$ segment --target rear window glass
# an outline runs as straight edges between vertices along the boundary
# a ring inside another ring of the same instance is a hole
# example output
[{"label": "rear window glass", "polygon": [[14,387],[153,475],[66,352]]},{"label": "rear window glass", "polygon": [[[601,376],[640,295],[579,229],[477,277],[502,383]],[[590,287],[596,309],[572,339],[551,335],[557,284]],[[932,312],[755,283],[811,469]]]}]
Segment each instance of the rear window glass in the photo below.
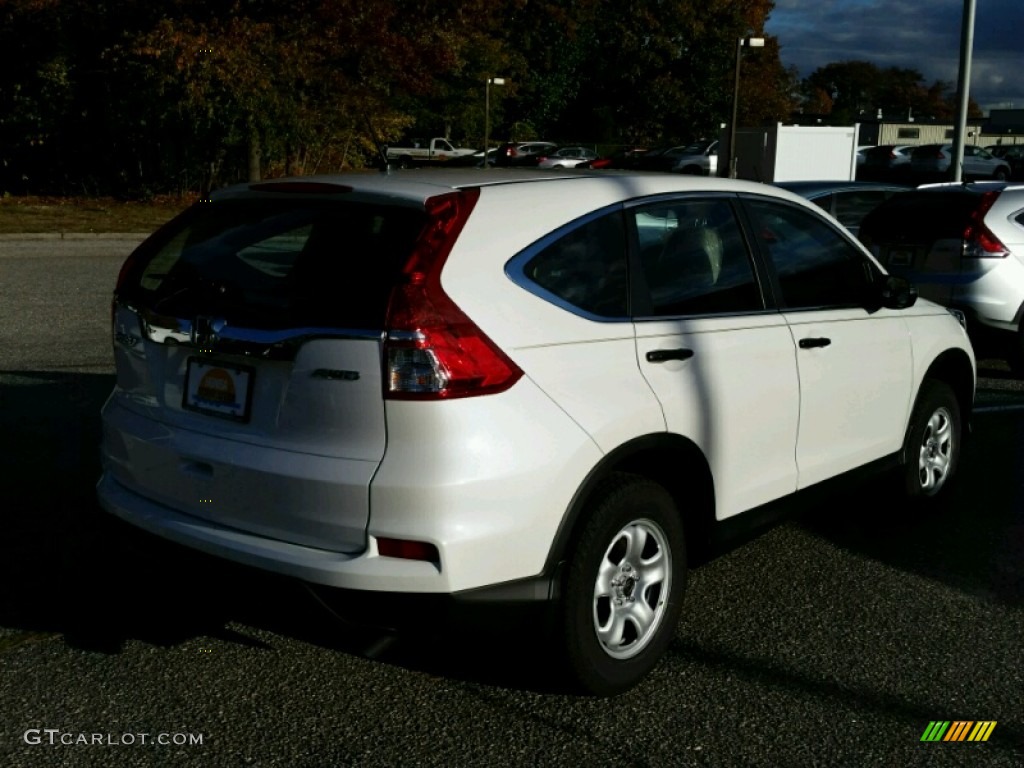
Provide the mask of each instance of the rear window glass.
[{"label": "rear window glass", "polygon": [[223,201],[198,205],[163,229],[136,252],[135,263],[122,288],[122,295],[160,314],[183,318],[205,315],[224,318],[234,325],[256,328],[324,327],[377,329],[383,327],[388,297],[426,217],[422,210],[373,204],[277,199]]},{"label": "rear window glass", "polygon": [[909,191],[894,196],[866,216],[859,231],[862,237],[869,237],[876,243],[886,242],[898,238],[929,242],[939,239],[960,238],[970,218],[970,214],[980,205],[980,196],[962,191],[940,192],[917,192]]}]

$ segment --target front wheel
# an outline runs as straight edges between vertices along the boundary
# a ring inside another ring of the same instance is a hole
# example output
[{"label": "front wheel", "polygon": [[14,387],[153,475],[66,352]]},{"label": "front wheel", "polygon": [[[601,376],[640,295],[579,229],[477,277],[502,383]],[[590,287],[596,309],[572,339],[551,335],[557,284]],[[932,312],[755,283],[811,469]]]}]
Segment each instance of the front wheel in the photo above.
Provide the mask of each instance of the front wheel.
[{"label": "front wheel", "polygon": [[905,490],[909,499],[926,503],[940,496],[949,486],[958,466],[961,449],[961,414],[959,404],[951,388],[943,382],[927,379],[922,385],[912,416],[905,443]]},{"label": "front wheel", "polygon": [[635,686],[655,665],[673,638],[681,610],[687,572],[683,527],[672,497],[662,486],[638,476],[619,473],[612,475],[600,490],[570,559],[562,605],[564,644],[569,667],[575,681],[584,692],[599,695],[614,695]]}]

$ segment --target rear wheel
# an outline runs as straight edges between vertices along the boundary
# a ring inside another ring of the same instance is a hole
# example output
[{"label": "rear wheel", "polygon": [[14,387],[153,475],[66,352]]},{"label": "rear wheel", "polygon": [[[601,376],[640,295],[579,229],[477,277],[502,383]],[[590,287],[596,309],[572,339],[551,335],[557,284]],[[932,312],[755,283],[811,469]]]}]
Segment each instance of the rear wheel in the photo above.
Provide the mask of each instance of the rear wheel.
[{"label": "rear wheel", "polygon": [[927,503],[939,497],[949,486],[958,466],[961,448],[962,424],[959,404],[951,388],[943,382],[935,380],[925,380],[918,395],[905,442],[905,491],[909,498],[921,503]]},{"label": "rear wheel", "polygon": [[993,175],[993,179],[1000,181],[1006,181],[1009,177],[1009,169],[1005,167],[999,167]]},{"label": "rear wheel", "polygon": [[671,496],[662,486],[639,476],[616,473],[599,490],[569,564],[562,606],[564,646],[574,682],[585,692],[598,695],[611,695],[623,692],[638,683],[656,664],[674,635],[681,610],[686,578],[685,540],[679,515]]}]

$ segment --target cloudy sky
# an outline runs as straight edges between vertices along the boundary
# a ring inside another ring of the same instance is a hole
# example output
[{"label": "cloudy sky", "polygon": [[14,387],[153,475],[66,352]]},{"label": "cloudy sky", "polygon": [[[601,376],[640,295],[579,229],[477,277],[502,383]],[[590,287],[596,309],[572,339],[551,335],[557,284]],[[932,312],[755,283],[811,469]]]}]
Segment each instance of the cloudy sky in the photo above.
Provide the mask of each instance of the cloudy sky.
[{"label": "cloudy sky", "polygon": [[[862,59],[882,68],[893,66],[920,70],[927,85],[938,79],[956,84],[958,77],[961,22],[965,0],[776,0],[765,31],[779,38],[783,65],[796,66],[802,78],[828,63]],[[976,0],[971,86],[970,96],[985,110],[1013,108],[1024,109],[1024,0]]]}]

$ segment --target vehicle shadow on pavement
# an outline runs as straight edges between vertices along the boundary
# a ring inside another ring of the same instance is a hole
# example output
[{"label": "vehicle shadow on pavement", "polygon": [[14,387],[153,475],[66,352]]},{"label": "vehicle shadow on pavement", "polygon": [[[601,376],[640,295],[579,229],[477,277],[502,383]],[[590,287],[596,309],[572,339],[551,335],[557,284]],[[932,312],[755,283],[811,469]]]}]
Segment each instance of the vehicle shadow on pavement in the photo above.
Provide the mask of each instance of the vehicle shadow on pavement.
[{"label": "vehicle shadow on pavement", "polygon": [[243,621],[247,614],[264,616],[266,625],[290,621],[299,612],[295,597],[306,592],[293,582],[205,556],[137,530],[102,511],[95,498],[95,484],[99,475],[100,408],[114,385],[114,376],[80,373],[0,372],[0,454],[5,458],[0,490],[4,503],[0,518],[0,627],[30,633],[59,633],[75,648],[116,653],[128,638],[168,647],[198,636],[226,637],[237,642],[254,642],[224,628],[232,621]]},{"label": "vehicle shadow on pavement", "polygon": [[[99,475],[100,410],[114,383],[114,376],[85,373],[0,371],[0,455],[4,460],[0,490],[0,651],[44,637],[60,634],[67,645],[78,650],[116,655],[132,639],[161,647],[172,647],[204,637],[258,649],[270,647],[262,637],[269,632],[326,648],[432,674],[517,687],[545,687],[547,678],[540,673],[534,686],[527,680],[538,668],[516,669],[505,663],[481,662],[472,650],[475,635],[465,632],[457,643],[443,630],[400,634],[341,622],[299,582],[201,554],[141,531],[100,510],[94,488]],[[483,633],[498,648],[504,637]]]},{"label": "vehicle shadow on pavement", "polygon": [[843,509],[819,509],[801,517],[803,528],[845,550],[854,551],[906,572],[915,573],[973,595],[978,595],[1013,606],[1024,606],[1024,451],[1024,418],[1020,414],[993,412],[974,414],[972,434],[968,437],[957,477],[948,497],[934,508],[916,509],[893,499],[892,487],[883,482],[866,486],[842,501]]}]

